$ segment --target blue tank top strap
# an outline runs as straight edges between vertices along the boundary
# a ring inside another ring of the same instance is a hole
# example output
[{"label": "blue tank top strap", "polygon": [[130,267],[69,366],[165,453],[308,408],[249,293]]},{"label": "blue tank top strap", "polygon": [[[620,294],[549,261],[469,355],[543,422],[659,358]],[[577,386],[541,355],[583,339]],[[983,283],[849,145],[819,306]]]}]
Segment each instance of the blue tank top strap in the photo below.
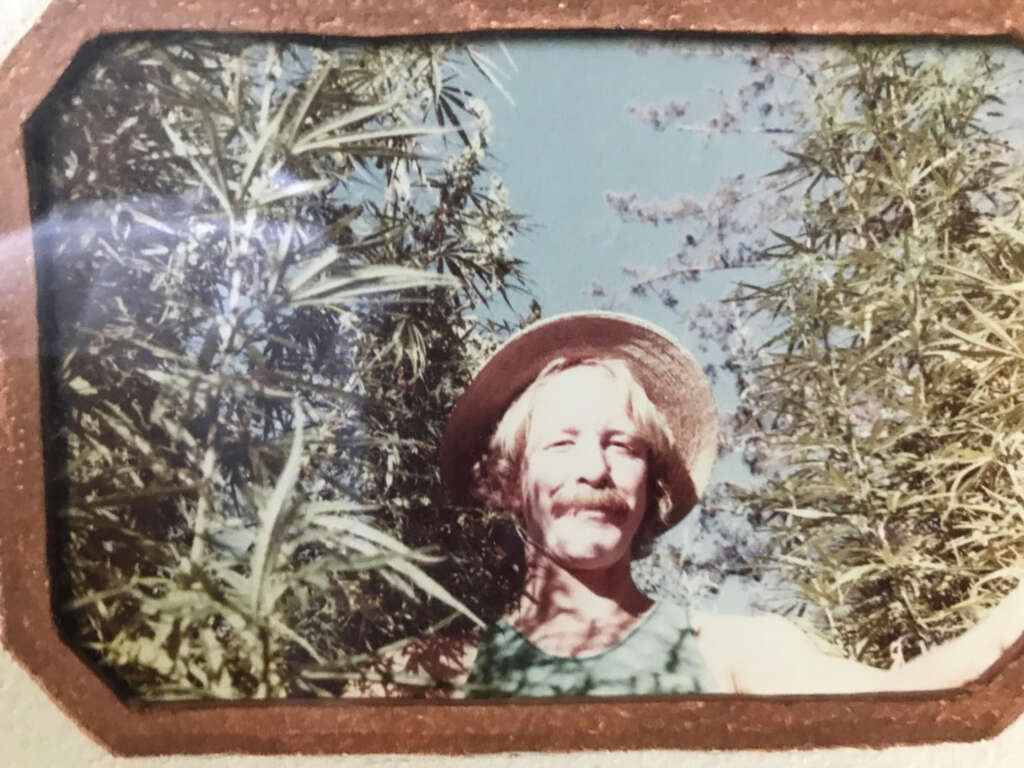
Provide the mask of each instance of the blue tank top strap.
[{"label": "blue tank top strap", "polygon": [[686,607],[660,601],[655,603],[645,616],[616,644],[597,653],[576,657],[557,656],[546,652],[532,643],[503,619],[490,626],[481,638],[476,659],[467,681],[467,696],[479,698],[527,696],[531,697],[592,695],[597,696],[706,693],[716,691],[713,679],[699,649]]}]

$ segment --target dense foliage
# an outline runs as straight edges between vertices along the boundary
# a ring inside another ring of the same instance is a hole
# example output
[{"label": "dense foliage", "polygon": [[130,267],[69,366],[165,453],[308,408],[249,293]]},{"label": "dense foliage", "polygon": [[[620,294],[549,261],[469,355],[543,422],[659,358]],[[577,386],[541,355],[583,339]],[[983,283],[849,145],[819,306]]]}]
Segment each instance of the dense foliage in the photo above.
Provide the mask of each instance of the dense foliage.
[{"label": "dense foliage", "polygon": [[486,105],[462,88],[459,68],[472,67],[493,78],[493,65],[477,50],[440,44],[327,47],[238,37],[106,39],[84,54],[28,127],[48,360],[48,445],[54,520],[56,609],[68,637],[141,697],[264,697],[337,694],[349,681],[369,677],[368,653],[405,638],[502,609],[515,568],[490,543],[498,521],[445,506],[436,471],[436,448],[446,415],[498,330],[478,318],[479,308],[524,286],[520,267],[506,252],[521,220],[509,210],[501,182],[485,170],[489,115]]},{"label": "dense foliage", "polygon": [[[701,536],[711,536],[719,557],[698,563],[682,548],[661,555],[689,570],[683,593],[706,591],[706,574],[741,573],[797,586],[802,599],[785,598],[785,591],[761,604],[798,612],[849,655],[882,666],[916,654],[969,628],[1016,581],[1024,542],[1021,420],[1024,409],[1020,291],[1024,281],[1024,222],[1020,199],[1022,159],[1012,146],[1000,96],[1008,83],[998,50],[870,45],[842,49],[778,43],[762,46],[727,46],[717,53],[744,61],[747,81],[721,113],[703,121],[674,102],[649,106],[639,117],[659,131],[674,127],[704,133],[710,142],[744,131],[779,158],[779,170],[766,176],[727,178],[706,201],[685,196],[661,203],[615,194],[608,201],[622,217],[678,226],[681,246],[671,260],[629,273],[633,293],[657,297],[702,338],[717,374],[735,383],[740,402],[725,424],[726,448],[741,452],[752,477],[714,490],[705,500]],[[732,270],[741,284],[721,306],[680,307],[679,287],[719,270]]]},{"label": "dense foliage", "polygon": [[812,130],[795,144],[780,180],[802,191],[796,230],[765,254],[775,263],[775,281],[739,288],[733,299],[775,335],[745,359],[737,423],[749,460],[768,480],[752,490],[734,489],[733,497],[778,531],[777,562],[823,610],[830,633],[851,655],[883,666],[920,652],[970,627],[1015,581],[1024,544],[1024,435],[1024,381],[1021,288],[1024,283],[1024,210],[1020,200],[1022,158],[992,129],[1001,115],[997,89],[999,66],[988,53],[925,56],[897,47],[855,48],[826,71],[814,98]]}]

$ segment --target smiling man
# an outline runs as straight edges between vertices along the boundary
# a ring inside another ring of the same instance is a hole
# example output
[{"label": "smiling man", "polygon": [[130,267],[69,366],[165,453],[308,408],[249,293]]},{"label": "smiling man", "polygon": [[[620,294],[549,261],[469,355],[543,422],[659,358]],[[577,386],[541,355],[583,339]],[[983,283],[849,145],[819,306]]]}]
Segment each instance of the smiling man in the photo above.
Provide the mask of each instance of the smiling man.
[{"label": "smiling man", "polygon": [[711,689],[684,610],[666,603],[656,604],[636,587],[630,573],[631,553],[647,544],[676,510],[665,473],[674,444],[670,427],[620,359],[560,358],[548,364],[507,412],[499,424],[484,459],[476,464],[479,494],[501,502],[518,517],[524,537],[526,571],[523,595],[511,616],[490,628],[481,640],[469,687],[479,694],[504,695],[687,693]]},{"label": "smiling man", "polygon": [[522,596],[510,612],[476,639],[448,679],[471,696],[518,696],[721,693],[840,693],[957,687],[979,675],[1018,637],[1024,622],[1024,592],[1019,588],[979,625],[956,640],[888,671],[822,653],[800,630],[781,617],[691,613],[686,607],[652,599],[636,588],[629,562],[693,508],[708,482],[717,452],[717,415],[710,387],[697,362],[662,330],[631,317],[607,313],[581,313],[550,318],[512,337],[483,367],[454,409],[441,448],[442,476],[454,500],[500,504],[514,516],[523,535],[526,567]]}]

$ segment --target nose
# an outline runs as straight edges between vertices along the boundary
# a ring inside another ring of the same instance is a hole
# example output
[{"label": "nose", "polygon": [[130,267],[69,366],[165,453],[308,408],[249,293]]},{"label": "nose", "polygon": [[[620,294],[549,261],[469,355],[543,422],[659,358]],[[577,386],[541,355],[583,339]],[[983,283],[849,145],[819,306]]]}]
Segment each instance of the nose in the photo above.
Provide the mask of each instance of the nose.
[{"label": "nose", "polygon": [[600,440],[586,440],[582,439],[577,442],[577,481],[596,487],[606,487],[610,482],[610,471],[605,452]]}]

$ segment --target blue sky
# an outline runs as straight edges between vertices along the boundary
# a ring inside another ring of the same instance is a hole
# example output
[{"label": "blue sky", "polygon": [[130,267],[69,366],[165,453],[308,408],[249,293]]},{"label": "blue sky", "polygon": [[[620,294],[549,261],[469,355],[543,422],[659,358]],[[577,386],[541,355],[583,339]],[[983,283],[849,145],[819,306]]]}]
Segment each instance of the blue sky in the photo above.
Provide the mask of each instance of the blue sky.
[{"label": "blue sky", "polygon": [[[583,293],[592,280],[612,288],[622,283],[622,266],[661,263],[672,253],[680,234],[674,227],[623,222],[605,201],[604,192],[638,193],[641,198],[669,199],[685,193],[700,200],[710,194],[723,177],[738,173],[757,174],[772,170],[780,157],[766,152],[764,136],[719,136],[709,141],[704,134],[654,130],[629,113],[629,107],[674,99],[689,102],[689,113],[707,115],[722,109],[720,91],[732,92],[745,79],[746,67],[734,59],[709,56],[686,58],[667,50],[638,51],[626,37],[549,37],[511,40],[505,44],[517,69],[505,83],[515,106],[493,92],[487,100],[494,117],[493,151],[497,169],[509,189],[512,209],[527,213],[532,229],[516,241],[513,254],[527,261],[536,283],[534,289],[547,314],[596,307],[594,301]],[[634,302],[628,309],[657,322],[673,323],[672,315],[654,302]],[[492,59],[508,68],[503,53],[493,44],[485,46]],[[723,281],[719,279],[704,288],[720,291]]]}]

